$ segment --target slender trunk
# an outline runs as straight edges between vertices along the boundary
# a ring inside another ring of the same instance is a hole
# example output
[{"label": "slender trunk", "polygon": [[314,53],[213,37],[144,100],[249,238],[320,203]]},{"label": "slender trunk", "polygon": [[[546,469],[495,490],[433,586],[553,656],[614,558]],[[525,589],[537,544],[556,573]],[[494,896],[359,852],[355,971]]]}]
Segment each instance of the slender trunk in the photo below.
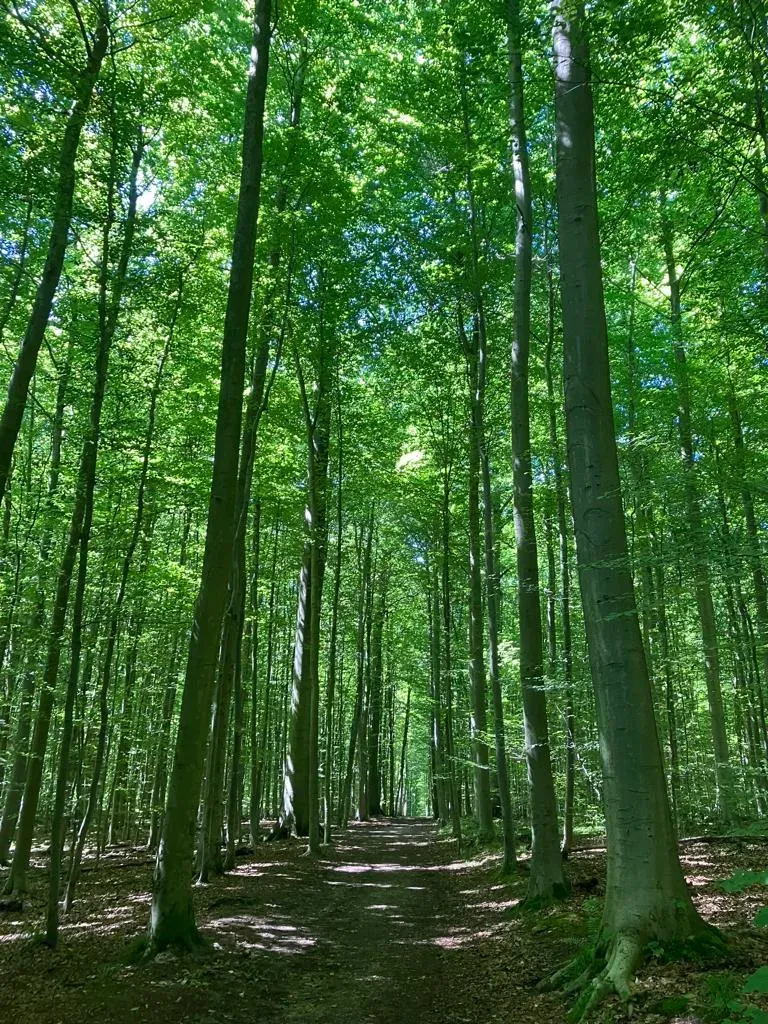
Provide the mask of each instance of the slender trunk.
[{"label": "slender trunk", "polygon": [[407,752],[408,736],[410,718],[411,696],[411,687],[409,682],[407,693],[399,769],[399,774],[397,788],[397,795],[395,803],[396,811],[396,816],[402,816],[404,812],[405,795],[405,776]]},{"label": "slender trunk", "polygon": [[367,776],[368,811],[371,816],[381,816],[381,777],[379,756],[381,736],[383,672],[383,635],[386,612],[388,561],[385,554],[382,566],[378,574],[378,591],[372,613],[370,709],[368,724],[368,753]]},{"label": "slender trunk", "polygon": [[46,330],[63,266],[68,240],[76,181],[76,161],[81,134],[91,105],[94,90],[109,43],[110,35],[106,18],[107,8],[100,5],[97,25],[89,43],[86,62],[79,75],[76,96],[67,121],[59,154],[57,191],[45,264],[38,286],[22,344],[9,383],[6,403],[0,418],[0,502],[5,492],[15,445],[24,415],[30,383],[34,374],[39,352]]},{"label": "slender trunk", "polygon": [[442,683],[441,626],[439,579],[437,566],[427,565],[427,590],[431,661],[430,670],[431,694],[431,743],[433,754],[433,789],[435,814],[441,823],[447,822],[448,816],[446,789],[443,725]]},{"label": "slender trunk", "polygon": [[[275,524],[273,553],[271,571],[268,620],[266,668],[264,680],[263,697],[263,710],[259,737],[257,746],[259,758],[252,752],[255,768],[255,774],[251,780],[251,834],[254,841],[263,806],[262,796],[264,787],[264,777],[268,767],[268,751],[267,746],[269,734],[271,709],[274,701],[272,691],[275,615],[275,603],[277,584],[277,575],[276,570],[280,531],[279,520]],[[255,722],[255,700],[252,715]],[[252,735],[252,751],[256,738]]]},{"label": "slender trunk", "polygon": [[728,740],[720,674],[720,654],[705,535],[701,512],[693,439],[689,371],[682,330],[681,289],[674,252],[674,242],[671,223],[664,213],[662,228],[670,297],[671,329],[677,388],[678,413],[677,420],[683,470],[686,509],[693,560],[693,579],[703,648],[705,677],[710,715],[715,766],[717,812],[722,821],[729,821],[733,814],[733,785],[729,760]]},{"label": "slender trunk", "polygon": [[[334,732],[333,727],[333,713],[336,683],[336,670],[339,610],[343,549],[343,429],[341,399],[339,393],[337,411],[337,463],[336,551],[332,605],[330,639],[328,657],[328,676],[326,692],[325,744],[323,813],[324,825],[324,844],[331,844],[333,747]],[[341,721],[338,733],[341,734]]]},{"label": "slender trunk", "polygon": [[369,581],[373,524],[372,517],[366,529],[364,526],[359,539],[358,560],[359,574],[358,612],[356,648],[356,696],[352,719],[345,777],[342,798],[340,802],[339,825],[344,828],[350,818],[352,786],[357,742],[363,711],[365,688],[365,620],[366,598]]},{"label": "slender trunk", "polygon": [[195,822],[219,649],[222,620],[225,613],[234,534],[247,333],[251,301],[255,245],[260,198],[265,105],[271,28],[271,0],[256,0],[250,73],[247,87],[240,187],[222,346],[222,362],[212,478],[200,589],[195,605],[176,744],[161,842],[156,863],[149,938],[151,949],[157,953],[170,945],[189,947],[198,941],[191,890]]},{"label": "slender trunk", "polygon": [[485,568],[488,632],[489,671],[494,712],[494,724],[497,782],[502,815],[504,846],[502,874],[512,874],[516,867],[515,823],[511,799],[506,748],[504,713],[499,656],[499,579],[495,551],[495,534],[491,486],[491,474],[485,439],[481,456],[483,495]]},{"label": "slender trunk", "polygon": [[[60,565],[50,626],[48,648],[38,711],[30,749],[30,757],[13,860],[5,891],[25,891],[28,867],[51,716],[54,704],[63,635],[76,556],[82,541],[87,552],[88,537],[83,528],[90,530],[101,417],[106,387],[110,352],[116,329],[134,235],[138,170],[143,152],[143,143],[139,143],[134,152],[129,183],[129,204],[120,256],[110,296],[109,291],[109,252],[111,231],[114,223],[114,198],[117,181],[117,145],[113,142],[108,191],[108,211],[103,230],[99,291],[99,329],[94,381],[88,430],[80,458],[76,491],[67,538]],[[61,746],[60,772],[68,766],[72,711],[77,681],[70,676],[65,709],[65,723]],[[62,792],[57,793],[57,813],[63,814],[66,778],[58,777]],[[49,909],[49,939],[55,941],[56,921]],[[54,832],[54,844],[61,841],[61,835]],[[80,611],[82,615],[82,596],[78,585]],[[74,670],[79,673],[79,660]],[[60,829],[60,821],[53,824]]]},{"label": "slender trunk", "polygon": [[481,470],[480,459],[483,430],[480,352],[478,318],[475,314],[471,342],[460,323],[460,328],[468,366],[470,389],[469,476],[468,492],[469,546],[469,685],[471,713],[471,737],[474,772],[476,812],[481,838],[488,840],[494,836],[490,789],[489,756],[487,739],[486,678],[484,652],[484,640],[481,537],[479,495]]},{"label": "slender trunk", "polygon": [[[373,599],[375,568],[371,574],[369,558],[364,613],[364,626],[362,655],[363,671],[361,712],[358,725],[358,805],[357,816],[360,821],[367,821],[369,817],[368,790],[368,720],[370,709],[371,675],[371,640],[373,609]],[[372,528],[369,537],[369,544],[372,543]]]},{"label": "slender trunk", "polygon": [[[178,633],[174,638],[170,660],[166,676],[166,681],[162,709],[162,716],[156,754],[156,760],[150,799],[150,829],[147,841],[147,850],[154,853],[157,849],[162,825],[162,812],[167,781],[168,751],[176,696],[178,660],[179,638]],[[66,908],[68,909],[69,899],[69,885],[68,887]]]},{"label": "slender trunk", "polygon": [[453,838],[461,845],[461,815],[460,778],[455,754],[453,707],[452,642],[451,592],[450,579],[450,474],[446,467],[443,476],[443,497],[441,511],[441,584],[443,627],[443,691],[445,695],[446,713],[445,726],[446,752],[449,768],[450,801]]},{"label": "slender trunk", "polygon": [[[114,655],[118,636],[120,618],[126,595],[133,558],[144,527],[145,503],[150,459],[156,424],[156,414],[163,376],[182,302],[183,284],[180,280],[167,338],[159,359],[150,398],[147,426],[142,455],[142,463],[137,491],[136,508],[132,532],[122,560],[119,584],[108,625],[106,646],[102,662],[99,688],[99,729],[92,775],[85,807],[73,849],[72,861],[64,903],[65,912],[69,911],[73,901],[88,833],[98,805],[101,777],[105,762],[109,715],[109,696]],[[132,204],[135,218],[135,196],[136,176],[132,174]],[[139,165],[135,162],[136,174]]]},{"label": "slender trunk", "polygon": [[27,654],[27,662],[21,686],[21,695],[14,746],[14,759],[8,784],[0,829],[0,864],[6,864],[16,826],[24,788],[27,765],[27,750],[32,722],[35,684],[38,668],[36,649],[41,640],[45,616],[45,604],[46,598],[43,581],[51,547],[54,506],[60,476],[62,435],[67,388],[71,371],[73,338],[71,334],[65,360],[59,378],[51,435],[51,450],[43,530],[39,548],[36,590],[28,632],[31,642]]},{"label": "slender trunk", "polygon": [[537,545],[534,516],[528,386],[532,257],[532,207],[524,113],[522,58],[522,32],[518,0],[508,0],[508,21],[510,100],[517,221],[515,253],[514,330],[511,353],[511,425],[513,472],[513,497],[518,579],[518,605],[520,629],[520,664],[526,755],[530,793],[532,847],[529,898],[546,899],[564,894],[565,886],[559,844],[557,810],[550,755],[544,675]]}]

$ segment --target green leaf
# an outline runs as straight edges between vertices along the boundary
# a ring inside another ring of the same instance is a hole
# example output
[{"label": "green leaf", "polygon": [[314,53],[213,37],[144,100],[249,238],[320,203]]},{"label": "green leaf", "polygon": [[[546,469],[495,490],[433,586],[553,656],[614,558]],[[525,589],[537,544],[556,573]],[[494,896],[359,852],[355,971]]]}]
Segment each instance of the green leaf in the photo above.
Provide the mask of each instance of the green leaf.
[{"label": "green leaf", "polygon": [[727,892],[734,893],[741,892],[748,887],[756,885],[768,886],[768,871],[757,871],[737,870],[730,877],[719,882],[720,888]]},{"label": "green leaf", "polygon": [[768,994],[768,965],[764,965],[756,970],[746,981],[743,987],[744,993],[753,993]]},{"label": "green leaf", "polygon": [[754,925],[758,927],[768,927],[768,907],[763,907],[756,914],[753,921]]}]

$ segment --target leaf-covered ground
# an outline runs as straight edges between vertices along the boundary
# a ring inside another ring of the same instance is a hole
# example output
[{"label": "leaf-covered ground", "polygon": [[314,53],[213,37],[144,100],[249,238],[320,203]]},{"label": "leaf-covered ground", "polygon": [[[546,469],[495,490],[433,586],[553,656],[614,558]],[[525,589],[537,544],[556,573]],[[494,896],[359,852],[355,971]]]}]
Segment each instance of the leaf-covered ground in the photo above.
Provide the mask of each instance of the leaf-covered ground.
[{"label": "leaf-covered ground", "polygon": [[[32,876],[36,893],[23,910],[0,913],[0,1020],[22,1024],[62,1024],[91,1019],[106,1022],[233,1022],[269,1024],[472,1024],[489,1022],[558,1024],[564,1021],[568,1003],[560,994],[539,992],[536,983],[585,945],[600,916],[605,852],[597,845],[574,853],[568,868],[575,891],[566,903],[536,913],[520,911],[526,875],[505,886],[498,878],[498,858],[492,854],[458,855],[453,841],[440,838],[431,822],[383,820],[351,828],[318,861],[305,857],[303,846],[292,841],[267,843],[240,859],[237,871],[196,890],[197,918],[212,946],[205,955],[179,958],[168,952],[150,963],[131,964],[125,954],[146,926],[152,866],[141,850],[117,851],[84,875],[78,901],[62,929],[60,948],[53,952],[32,940],[42,918],[46,882],[42,861]],[[768,900],[765,887],[727,893],[717,882],[737,870],[766,870],[768,843],[745,840],[685,842],[681,847],[688,878],[705,917],[726,930],[731,941],[728,961],[714,965],[667,963],[660,948],[638,979],[636,1000],[629,1009],[610,1002],[600,1013],[605,1022],[759,1021],[760,996],[739,995],[745,979],[768,959],[767,933],[752,926],[754,915]]]}]

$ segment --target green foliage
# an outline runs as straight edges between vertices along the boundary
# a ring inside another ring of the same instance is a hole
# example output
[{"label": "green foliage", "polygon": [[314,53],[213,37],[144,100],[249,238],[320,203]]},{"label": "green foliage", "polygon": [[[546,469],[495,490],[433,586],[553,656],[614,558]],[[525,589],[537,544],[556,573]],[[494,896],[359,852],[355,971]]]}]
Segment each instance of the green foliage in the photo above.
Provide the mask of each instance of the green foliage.
[{"label": "green foliage", "polygon": [[746,993],[768,994],[768,966],[762,966],[755,971],[744,983],[743,990]]},{"label": "green foliage", "polygon": [[[743,982],[733,971],[708,976],[705,982],[703,1014],[706,1020],[721,1024],[768,1024],[768,1011],[751,1001],[755,996],[758,1000],[768,994],[768,966],[759,968]],[[728,1017],[722,1018],[727,1013]]]},{"label": "green foliage", "polygon": [[738,869],[728,878],[719,882],[718,885],[725,891],[731,893],[737,893],[742,892],[746,889],[755,886],[768,886],[768,871],[755,871]]},{"label": "green foliage", "polygon": [[689,996],[668,996],[654,1002],[650,1003],[648,1008],[650,1012],[667,1018],[673,1018],[684,1013],[689,1009],[691,1001]]},{"label": "green foliage", "polygon": [[710,974],[705,978],[704,987],[704,1005],[703,1012],[707,1021],[720,1022],[723,1015],[739,1009],[741,1005],[739,1001],[742,982],[738,975],[731,971]]}]

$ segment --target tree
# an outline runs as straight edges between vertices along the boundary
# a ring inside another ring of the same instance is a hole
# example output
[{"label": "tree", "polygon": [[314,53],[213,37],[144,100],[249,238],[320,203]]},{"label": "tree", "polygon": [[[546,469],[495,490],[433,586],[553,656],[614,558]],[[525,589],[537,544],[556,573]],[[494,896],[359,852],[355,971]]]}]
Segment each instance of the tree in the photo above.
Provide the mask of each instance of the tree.
[{"label": "tree", "polygon": [[200,590],[195,604],[178,731],[155,874],[149,936],[150,951],[159,952],[169,946],[192,947],[198,940],[191,894],[194,829],[203,765],[205,736],[213,692],[222,620],[225,610],[233,540],[246,349],[262,171],[264,118],[271,32],[271,0],[258,0],[254,13],[252,63],[247,86],[242,151],[242,167],[223,338],[221,380],[216,426],[216,440]]},{"label": "tree", "polygon": [[611,989],[628,999],[631,980],[648,940],[689,942],[707,931],[694,907],[680,868],[654,716],[650,685],[629,567],[613,418],[597,214],[594,144],[594,120],[588,43],[583,8],[566,6],[553,4],[558,223],[565,358],[564,375],[568,453],[580,584],[602,747],[608,858],[606,899],[596,949],[595,965],[587,974],[596,976],[578,1002],[573,1019],[579,1019]]},{"label": "tree", "polygon": [[[29,388],[35,369],[61,275],[68,241],[76,182],[76,160],[81,136],[92,101],[94,89],[109,45],[110,31],[110,15],[107,0],[98,4],[95,28],[91,32],[86,29],[77,3],[72,4],[84,45],[86,59],[82,68],[78,69],[75,99],[69,114],[60,149],[58,185],[45,265],[37,289],[19,354],[8,387],[8,395],[0,420],[0,501],[5,491],[15,446],[26,406]],[[23,25],[25,16],[19,15]]]}]

